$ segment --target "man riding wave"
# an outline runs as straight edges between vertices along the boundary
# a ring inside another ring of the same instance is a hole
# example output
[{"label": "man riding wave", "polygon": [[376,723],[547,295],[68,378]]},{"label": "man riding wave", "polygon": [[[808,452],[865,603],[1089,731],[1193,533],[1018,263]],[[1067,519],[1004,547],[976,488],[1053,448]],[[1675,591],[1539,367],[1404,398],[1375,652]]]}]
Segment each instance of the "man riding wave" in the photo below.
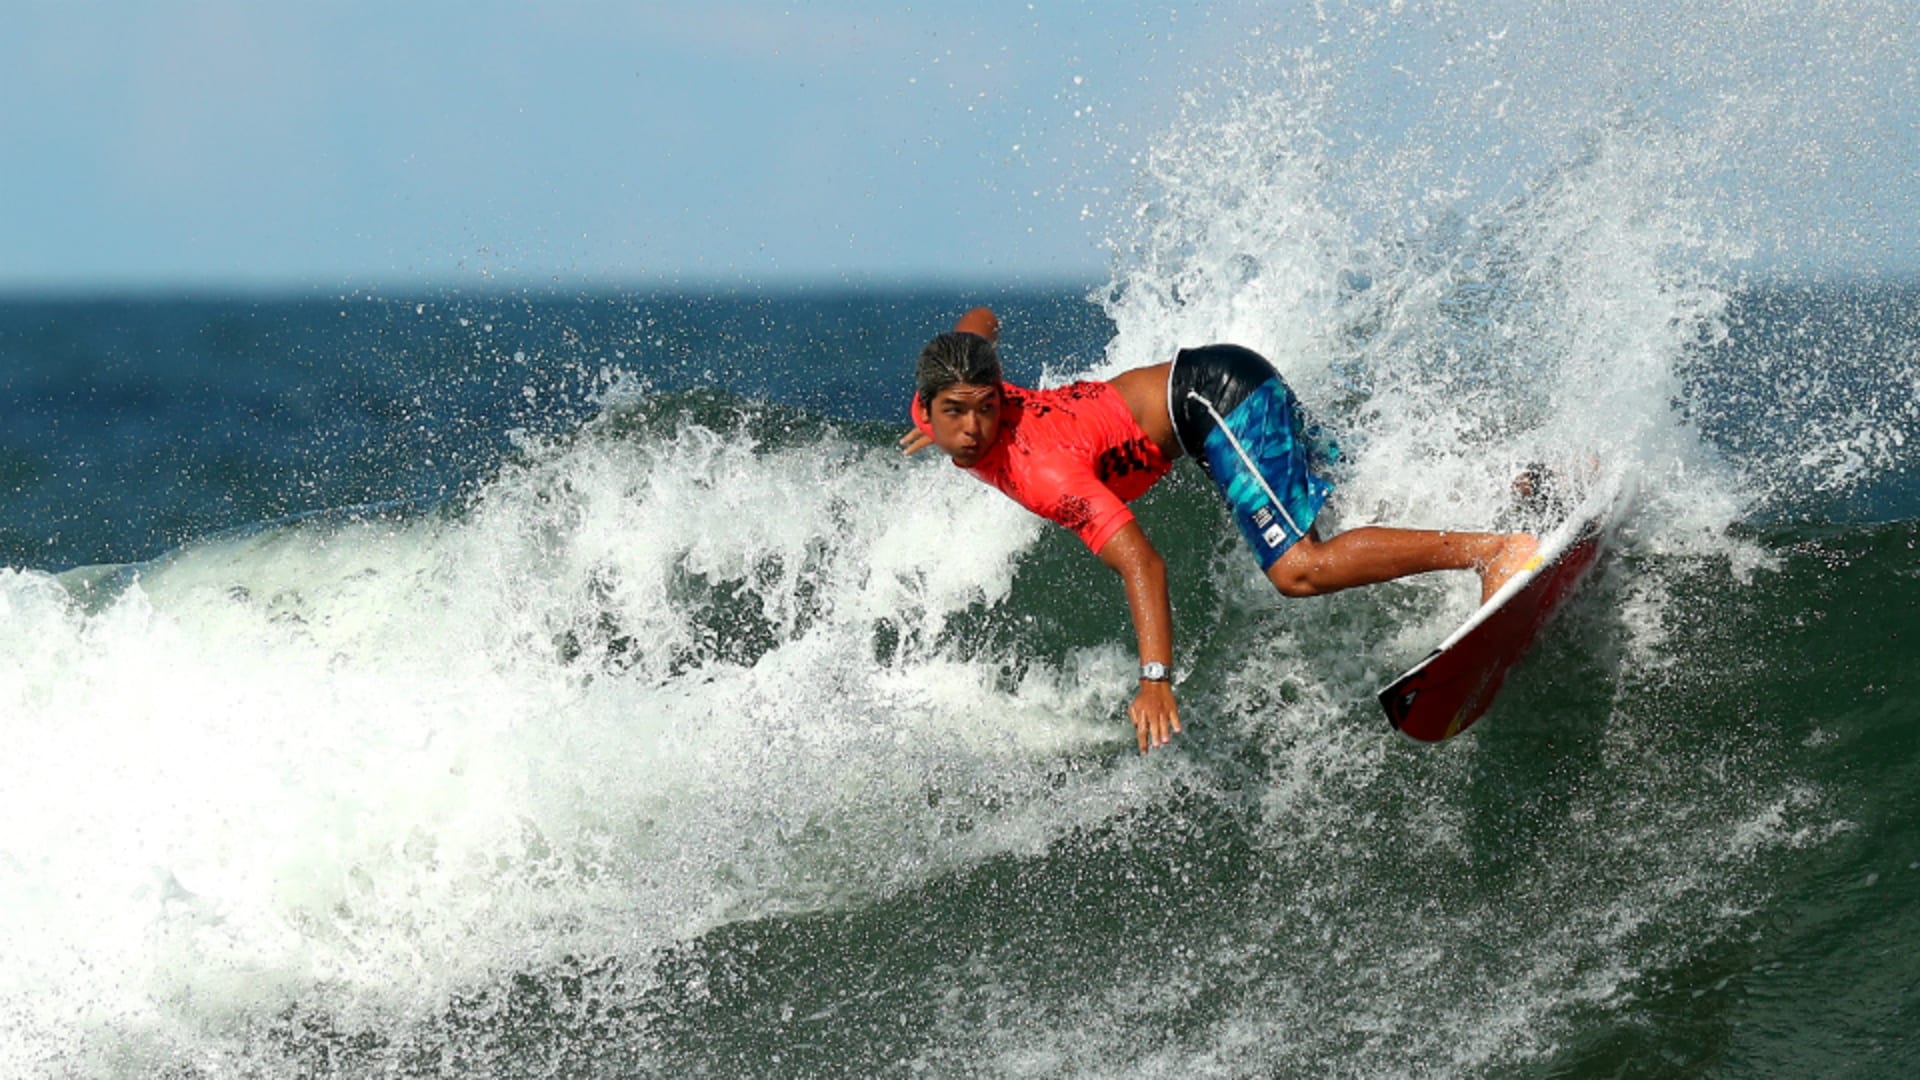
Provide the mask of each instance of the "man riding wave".
[{"label": "man riding wave", "polygon": [[1165,744],[1182,728],[1171,683],[1172,619],[1164,561],[1126,506],[1169,472],[1175,459],[1191,455],[1215,484],[1271,584],[1288,597],[1315,596],[1437,570],[1473,570],[1480,576],[1484,600],[1527,564],[1538,544],[1529,534],[1437,531],[1365,526],[1322,539],[1313,523],[1335,485],[1317,472],[1296,398],[1268,360],[1234,344],[1183,349],[1169,362],[1129,370],[1107,381],[1083,381],[1044,391],[1006,384],[997,353],[998,319],[979,306],[925,346],[916,365],[916,393],[910,411],[916,428],[899,441],[906,454],[934,445],[954,462],[1028,509],[1073,531],[1096,557],[1122,577],[1136,633],[1142,673],[1130,713],[1141,753]]}]

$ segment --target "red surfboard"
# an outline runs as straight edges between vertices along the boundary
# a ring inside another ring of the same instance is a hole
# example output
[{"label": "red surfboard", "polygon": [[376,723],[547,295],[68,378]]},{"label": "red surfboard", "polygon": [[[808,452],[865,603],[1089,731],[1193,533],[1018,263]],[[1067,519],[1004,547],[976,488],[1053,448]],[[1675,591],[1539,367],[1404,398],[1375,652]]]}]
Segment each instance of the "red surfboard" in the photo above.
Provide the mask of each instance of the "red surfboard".
[{"label": "red surfboard", "polygon": [[1599,556],[1619,498],[1620,484],[1611,482],[1595,489],[1567,519],[1544,539],[1532,563],[1509,581],[1435,650],[1377,694],[1391,724],[1404,735],[1421,742],[1445,741],[1472,725],[1490,707],[1512,665],[1529,649],[1547,620],[1577,586]]}]

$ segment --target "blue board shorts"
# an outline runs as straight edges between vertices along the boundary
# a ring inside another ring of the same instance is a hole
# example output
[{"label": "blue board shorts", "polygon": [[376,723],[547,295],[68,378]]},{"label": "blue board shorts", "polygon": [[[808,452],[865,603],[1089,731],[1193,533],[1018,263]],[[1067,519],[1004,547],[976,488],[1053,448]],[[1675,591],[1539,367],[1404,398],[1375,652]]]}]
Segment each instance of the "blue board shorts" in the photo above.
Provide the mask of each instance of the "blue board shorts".
[{"label": "blue board shorts", "polygon": [[1316,471],[1321,454],[1292,392],[1270,363],[1256,352],[1234,345],[1212,345],[1178,352],[1168,379],[1169,409],[1181,448],[1198,462],[1223,496],[1245,541],[1265,571],[1308,532],[1335,485]]}]

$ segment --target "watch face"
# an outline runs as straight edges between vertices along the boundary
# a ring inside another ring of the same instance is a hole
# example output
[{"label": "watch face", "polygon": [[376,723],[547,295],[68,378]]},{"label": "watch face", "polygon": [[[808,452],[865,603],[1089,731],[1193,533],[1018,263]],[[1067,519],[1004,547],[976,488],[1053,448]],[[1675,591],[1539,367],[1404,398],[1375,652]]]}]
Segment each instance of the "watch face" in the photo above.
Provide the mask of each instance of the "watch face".
[{"label": "watch face", "polygon": [[1165,665],[1157,662],[1149,662],[1142,665],[1141,674],[1142,679],[1154,681],[1164,681],[1168,679],[1168,670]]}]

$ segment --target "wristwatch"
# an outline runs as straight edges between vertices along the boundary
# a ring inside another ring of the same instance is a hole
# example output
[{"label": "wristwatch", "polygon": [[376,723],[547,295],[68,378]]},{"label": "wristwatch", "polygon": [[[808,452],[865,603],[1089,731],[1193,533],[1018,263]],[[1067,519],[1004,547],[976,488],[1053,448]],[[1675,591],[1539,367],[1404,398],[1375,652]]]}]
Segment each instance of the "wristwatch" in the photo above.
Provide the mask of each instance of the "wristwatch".
[{"label": "wristwatch", "polygon": [[1141,681],[1170,682],[1171,680],[1168,668],[1165,664],[1156,661],[1143,663],[1141,667]]}]

